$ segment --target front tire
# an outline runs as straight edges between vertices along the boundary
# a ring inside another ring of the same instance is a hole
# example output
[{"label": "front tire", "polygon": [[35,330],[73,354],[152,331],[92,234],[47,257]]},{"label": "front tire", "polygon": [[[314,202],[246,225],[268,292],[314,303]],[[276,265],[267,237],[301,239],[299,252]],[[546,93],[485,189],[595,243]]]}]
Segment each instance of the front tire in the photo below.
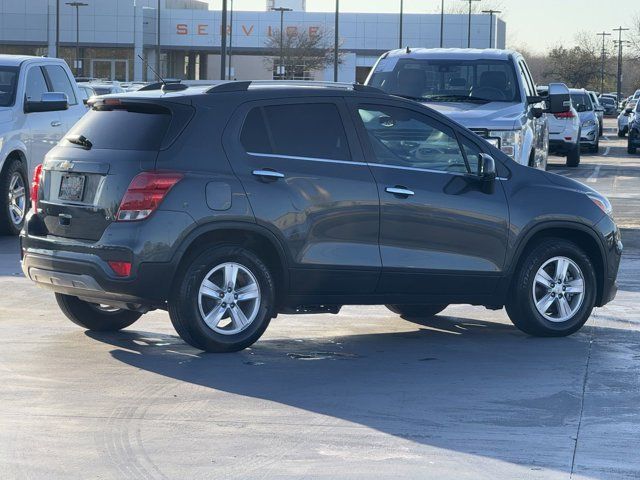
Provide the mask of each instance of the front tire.
[{"label": "front tire", "polygon": [[0,198],[4,200],[0,206],[0,233],[11,235],[18,235],[24,225],[29,202],[28,180],[20,161],[15,159],[7,159],[8,162],[0,179]]},{"label": "front tire", "polygon": [[56,293],[55,295],[57,303],[65,315],[74,323],[90,331],[105,332],[117,331],[125,328],[131,325],[141,317],[142,313],[133,311],[108,307],[90,303],[73,296]]},{"label": "front tire", "polygon": [[583,250],[574,243],[558,238],[546,239],[527,254],[515,275],[506,307],[508,315],[516,327],[530,335],[544,337],[557,337],[571,335],[580,329],[587,322],[595,304],[597,288],[595,270],[590,259]]},{"label": "front tire", "polygon": [[220,244],[209,248],[191,260],[185,268],[174,289],[175,293],[169,301],[169,315],[176,331],[185,342],[198,349],[215,353],[240,351],[250,346],[260,338],[268,326],[275,310],[275,287],[272,274],[263,262],[251,251],[239,246]]},{"label": "front tire", "polygon": [[390,311],[399,315],[405,318],[413,319],[430,318],[443,311],[448,305],[444,304],[445,305],[385,305]]}]

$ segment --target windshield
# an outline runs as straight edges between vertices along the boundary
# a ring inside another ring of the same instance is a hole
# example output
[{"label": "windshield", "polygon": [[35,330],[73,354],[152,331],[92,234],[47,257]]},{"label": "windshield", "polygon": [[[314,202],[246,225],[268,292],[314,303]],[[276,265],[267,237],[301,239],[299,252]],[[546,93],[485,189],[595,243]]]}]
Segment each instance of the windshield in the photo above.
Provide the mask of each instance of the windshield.
[{"label": "windshield", "polygon": [[520,102],[520,94],[512,63],[508,61],[492,60],[476,60],[404,59],[392,58],[381,59],[367,84],[381,89],[388,93],[412,98],[423,101],[452,102],[459,102],[463,101],[484,103],[496,101],[505,102]]},{"label": "windshield", "polygon": [[600,98],[600,104],[614,105],[615,103],[616,102],[612,99],[608,97],[604,97]]},{"label": "windshield", "polygon": [[15,101],[18,72],[19,72],[18,67],[12,67],[0,66],[0,107],[9,107],[13,105]]},{"label": "windshield", "polygon": [[571,93],[571,100],[574,107],[578,112],[583,112],[593,110],[592,104],[588,94],[584,93]]}]

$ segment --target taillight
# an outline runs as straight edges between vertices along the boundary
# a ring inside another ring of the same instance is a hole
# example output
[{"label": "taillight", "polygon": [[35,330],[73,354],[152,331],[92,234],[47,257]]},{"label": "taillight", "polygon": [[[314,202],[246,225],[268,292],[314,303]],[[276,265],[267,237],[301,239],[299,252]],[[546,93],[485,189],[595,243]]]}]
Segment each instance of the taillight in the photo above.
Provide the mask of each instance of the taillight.
[{"label": "taillight", "polygon": [[574,113],[570,110],[566,112],[557,113],[553,115],[558,119],[566,119],[573,118],[575,117]]},{"label": "taillight", "polygon": [[119,277],[129,277],[131,273],[131,262],[113,261],[108,261],[109,265],[115,274]]},{"label": "taillight", "polygon": [[30,196],[32,207],[37,212],[37,205],[39,194],[40,180],[41,182],[43,164],[40,164],[35,167],[32,180]]},{"label": "taillight", "polygon": [[131,182],[121,202],[117,215],[117,221],[137,221],[145,219],[155,211],[171,188],[183,178],[183,174],[171,172],[142,172],[135,177]]}]

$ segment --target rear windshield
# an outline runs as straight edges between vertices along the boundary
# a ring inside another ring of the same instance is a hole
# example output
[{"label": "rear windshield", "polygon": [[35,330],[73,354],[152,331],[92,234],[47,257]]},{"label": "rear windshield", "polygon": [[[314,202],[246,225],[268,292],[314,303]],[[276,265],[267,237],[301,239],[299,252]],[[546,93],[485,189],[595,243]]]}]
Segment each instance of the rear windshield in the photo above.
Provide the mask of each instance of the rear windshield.
[{"label": "rear windshield", "polygon": [[165,108],[153,106],[128,106],[127,109],[120,108],[114,109],[93,109],[85,114],[79,122],[69,131],[68,136],[81,135],[91,142],[92,148],[120,150],[137,150],[144,151],[159,150],[171,120],[171,113]]},{"label": "rear windshield", "polygon": [[579,112],[583,112],[593,110],[593,106],[588,94],[584,93],[571,93],[571,100],[575,109]]},{"label": "rear windshield", "polygon": [[467,101],[484,103],[493,101],[516,102],[520,100],[518,84],[513,65],[510,61],[494,60],[412,59],[400,59],[391,57],[380,60],[368,83],[383,90],[388,93],[412,98],[417,100],[442,102],[451,101]]},{"label": "rear windshield", "polygon": [[16,90],[18,74],[18,67],[0,67],[0,107],[8,107],[13,105],[15,101]]},{"label": "rear windshield", "polygon": [[603,97],[601,98],[600,99],[600,103],[603,104],[614,105],[615,103],[616,102],[612,99],[608,97]]}]

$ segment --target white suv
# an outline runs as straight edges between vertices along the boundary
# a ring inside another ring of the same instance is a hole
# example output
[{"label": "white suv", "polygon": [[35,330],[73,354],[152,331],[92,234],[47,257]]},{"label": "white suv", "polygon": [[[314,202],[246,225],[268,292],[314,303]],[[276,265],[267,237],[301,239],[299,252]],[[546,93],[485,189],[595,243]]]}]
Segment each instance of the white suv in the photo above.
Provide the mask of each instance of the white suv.
[{"label": "white suv", "polygon": [[86,109],[68,66],[63,60],[51,58],[7,55],[0,55],[0,232],[17,235],[22,228],[29,204],[28,187],[30,183],[29,176],[35,166],[42,163],[44,156],[85,113]]}]

